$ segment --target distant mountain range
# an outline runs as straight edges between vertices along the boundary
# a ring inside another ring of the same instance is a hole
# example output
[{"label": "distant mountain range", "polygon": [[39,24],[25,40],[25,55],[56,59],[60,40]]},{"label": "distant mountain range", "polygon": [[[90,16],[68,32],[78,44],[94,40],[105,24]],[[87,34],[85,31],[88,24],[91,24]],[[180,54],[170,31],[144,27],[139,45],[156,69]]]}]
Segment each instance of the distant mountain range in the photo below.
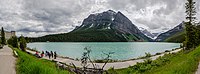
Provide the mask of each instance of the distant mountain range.
[{"label": "distant mountain range", "polygon": [[102,42],[123,41],[125,42],[130,41],[152,41],[152,39],[143,34],[127,17],[120,12],[115,12],[111,10],[107,10],[109,11],[101,12],[103,13],[92,14],[87,17],[83,22],[82,25],[77,27],[71,32],[63,34],[59,34],[49,35],[41,37],[36,38],[32,38],[32,41],[39,41],[46,42],[44,41],[57,42],[64,42],[68,41],[77,42]]},{"label": "distant mountain range", "polygon": [[139,28],[142,33],[148,37],[152,39],[156,39],[158,36],[159,34],[160,36],[161,32],[157,33],[152,33],[148,31],[148,30],[141,27]]}]

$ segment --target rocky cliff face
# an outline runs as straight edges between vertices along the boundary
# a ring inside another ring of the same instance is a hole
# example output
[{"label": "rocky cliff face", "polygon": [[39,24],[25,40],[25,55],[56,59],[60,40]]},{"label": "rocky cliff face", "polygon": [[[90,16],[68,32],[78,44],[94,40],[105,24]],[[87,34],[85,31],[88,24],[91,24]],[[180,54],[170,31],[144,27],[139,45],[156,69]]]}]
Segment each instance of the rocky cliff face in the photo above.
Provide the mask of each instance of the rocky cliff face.
[{"label": "rocky cliff face", "polygon": [[129,41],[146,41],[151,40],[151,39],[144,35],[130,20],[124,15],[120,12],[115,12],[111,10],[108,10],[108,11],[101,13],[93,14],[89,15],[89,17],[85,19],[84,20],[81,26],[77,27],[73,32],[81,31],[94,30],[112,30],[112,31],[117,33],[115,34],[121,35],[121,37],[123,37]]}]

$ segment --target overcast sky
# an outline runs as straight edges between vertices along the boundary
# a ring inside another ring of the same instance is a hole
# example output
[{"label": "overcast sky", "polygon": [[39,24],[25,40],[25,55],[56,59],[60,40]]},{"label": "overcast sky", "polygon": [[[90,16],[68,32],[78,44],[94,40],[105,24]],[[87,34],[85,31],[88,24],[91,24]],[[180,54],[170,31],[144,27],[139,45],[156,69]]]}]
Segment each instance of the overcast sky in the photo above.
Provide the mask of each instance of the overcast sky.
[{"label": "overcast sky", "polygon": [[[49,34],[61,33],[65,33],[70,31],[74,29],[75,26],[80,26],[84,18],[86,18],[91,14],[98,13],[109,10],[110,9],[116,11],[120,11],[130,19],[133,23],[134,24],[139,27],[142,27],[152,32],[160,32],[168,30],[174,27],[183,21],[184,21],[185,12],[184,3],[185,5],[185,0],[0,0],[0,27],[4,27],[7,31],[11,31],[12,30],[16,31],[18,36],[22,34],[25,36],[30,36],[34,37],[37,36],[41,36]],[[195,0],[199,2],[196,3],[197,11],[200,11],[200,1]],[[200,20],[200,14],[199,12],[197,18],[199,18]]]}]

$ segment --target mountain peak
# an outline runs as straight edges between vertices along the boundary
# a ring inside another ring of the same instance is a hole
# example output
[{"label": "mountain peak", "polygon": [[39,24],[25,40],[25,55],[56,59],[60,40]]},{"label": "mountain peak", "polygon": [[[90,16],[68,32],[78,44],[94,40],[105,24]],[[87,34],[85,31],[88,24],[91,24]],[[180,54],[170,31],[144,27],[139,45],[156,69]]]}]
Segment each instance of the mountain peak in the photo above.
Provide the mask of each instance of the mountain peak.
[{"label": "mountain peak", "polygon": [[116,12],[112,10],[110,10],[106,11],[106,12],[114,14],[116,14]]},{"label": "mountain peak", "polygon": [[114,32],[115,32],[116,35],[120,35],[119,36],[131,41],[133,40],[138,41],[144,41],[151,40],[146,36],[131,22],[124,14],[119,11],[116,14],[116,12],[112,10],[107,10],[109,11],[101,12],[103,13],[91,14],[88,18],[84,19],[84,20],[81,26],[75,30],[73,31],[88,31],[93,30],[91,31],[100,30],[110,30]]}]

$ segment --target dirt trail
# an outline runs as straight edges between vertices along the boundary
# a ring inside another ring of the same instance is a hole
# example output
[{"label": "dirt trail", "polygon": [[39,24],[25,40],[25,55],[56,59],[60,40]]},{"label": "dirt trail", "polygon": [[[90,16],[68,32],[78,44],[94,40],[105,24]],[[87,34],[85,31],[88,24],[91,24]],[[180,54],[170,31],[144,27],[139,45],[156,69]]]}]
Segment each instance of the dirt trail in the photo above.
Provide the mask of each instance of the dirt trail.
[{"label": "dirt trail", "polygon": [[13,52],[12,49],[7,46],[3,46],[5,47],[2,49],[0,49],[0,74],[16,74],[15,66],[16,60],[17,59],[13,56]]},{"label": "dirt trail", "polygon": [[200,61],[198,67],[198,68],[195,74],[200,74]]}]

